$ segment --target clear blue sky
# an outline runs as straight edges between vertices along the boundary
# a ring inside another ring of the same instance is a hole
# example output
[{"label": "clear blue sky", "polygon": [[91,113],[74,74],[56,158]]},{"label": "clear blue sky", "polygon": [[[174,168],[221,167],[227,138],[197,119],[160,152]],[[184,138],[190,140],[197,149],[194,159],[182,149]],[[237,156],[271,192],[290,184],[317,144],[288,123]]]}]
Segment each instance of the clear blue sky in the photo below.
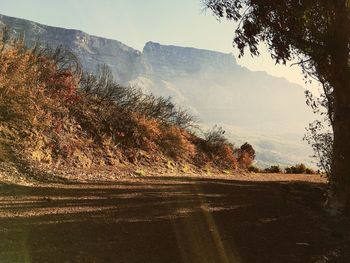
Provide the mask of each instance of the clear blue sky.
[{"label": "clear blue sky", "polygon": [[[237,51],[232,46],[234,24],[223,21],[219,23],[208,10],[204,12],[200,0],[1,0],[1,14],[23,18],[49,25],[82,30],[90,34],[116,39],[132,47],[141,50],[147,41],[152,41],[160,43],[194,47],[220,51],[237,55]],[[252,59],[248,54],[242,59],[238,60],[238,63],[253,70],[263,70],[273,75],[287,78],[289,81],[304,84],[299,69],[282,66],[276,66],[265,50],[260,57]]]}]

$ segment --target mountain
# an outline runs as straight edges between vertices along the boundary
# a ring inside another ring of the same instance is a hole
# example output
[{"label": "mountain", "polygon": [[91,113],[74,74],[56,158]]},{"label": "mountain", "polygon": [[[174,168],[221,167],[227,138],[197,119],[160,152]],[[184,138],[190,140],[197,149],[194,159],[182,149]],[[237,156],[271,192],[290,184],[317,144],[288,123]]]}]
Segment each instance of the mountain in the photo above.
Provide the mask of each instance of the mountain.
[{"label": "mountain", "polygon": [[203,128],[207,128],[214,124],[219,124],[225,128],[229,137],[234,141],[240,143],[246,141],[251,142],[257,151],[257,160],[260,167],[278,163],[285,165],[293,164],[297,162],[311,163],[311,149],[302,140],[304,129],[313,117],[305,103],[304,90],[301,86],[289,82],[285,79],[271,76],[264,72],[253,72],[239,65],[233,55],[212,51],[193,48],[163,45],[151,42],[147,42],[142,52],[129,47],[118,41],[89,35],[81,31],[48,26],[26,20],[0,15],[0,26],[6,25],[12,29],[15,34],[24,34],[26,42],[29,46],[38,41],[54,46],[62,45],[72,50],[80,59],[85,70],[91,72],[96,72],[100,64],[107,64],[120,84],[136,86],[147,92],[166,97],[171,96],[176,103],[189,109],[200,118]]},{"label": "mountain", "polygon": [[112,70],[119,81],[125,83],[139,74],[140,67],[142,64],[140,60],[141,52],[129,47],[118,41],[89,35],[79,30],[74,30],[48,26],[40,24],[27,20],[0,15],[0,26],[7,26],[12,29],[15,34],[23,34],[25,37],[26,44],[31,45],[37,42],[44,43],[54,47],[61,45],[73,51],[80,59],[85,70],[93,72],[97,70],[98,65],[107,64]]}]

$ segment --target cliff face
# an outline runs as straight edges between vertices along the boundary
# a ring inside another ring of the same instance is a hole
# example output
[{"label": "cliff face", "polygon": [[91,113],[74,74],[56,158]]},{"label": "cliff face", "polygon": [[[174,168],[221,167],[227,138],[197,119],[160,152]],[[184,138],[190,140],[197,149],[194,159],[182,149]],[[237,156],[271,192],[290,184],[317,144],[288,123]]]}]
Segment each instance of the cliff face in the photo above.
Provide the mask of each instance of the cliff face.
[{"label": "cliff face", "polygon": [[[250,141],[255,143],[258,153],[265,152],[264,156],[258,156],[261,163],[266,165],[276,162],[288,164],[309,161],[310,151],[301,141],[304,132],[304,128],[312,118],[310,111],[306,106],[302,87],[291,83],[282,78],[273,77],[263,72],[253,72],[238,65],[233,55],[213,51],[174,46],[167,46],[151,42],[147,42],[142,52],[129,47],[118,41],[89,35],[81,31],[47,26],[25,20],[0,15],[0,26],[8,25],[15,34],[23,33],[28,44],[32,44],[39,40],[52,46],[62,45],[72,50],[80,59],[85,70],[95,72],[100,64],[105,64],[109,66],[118,82],[139,87],[146,92],[151,92],[159,96],[171,96],[176,103],[191,110],[198,116],[205,127],[215,123],[225,126],[233,138]],[[268,149],[263,145],[274,145]]]},{"label": "cliff face", "polygon": [[225,72],[231,71],[239,68],[233,55],[213,51],[182,47],[174,46],[167,46],[151,42],[147,42],[144,48],[142,55],[145,61],[147,61],[151,68],[151,72],[145,72],[156,75],[161,75],[165,78],[178,78],[178,77],[191,75],[202,72],[218,71]]},{"label": "cliff face", "polygon": [[0,19],[2,26],[7,25],[16,35],[24,34],[27,45],[32,45],[36,42],[47,44],[54,47],[61,45],[70,49],[79,57],[85,70],[92,72],[96,71],[98,66],[102,64],[108,65],[111,69],[116,79],[122,83],[126,83],[131,79],[137,76],[142,69],[141,56],[141,52],[129,47],[118,41],[89,35],[81,31],[48,26],[22,19],[14,18],[0,15]]},{"label": "cliff face", "polygon": [[95,72],[100,64],[105,64],[109,66],[117,80],[124,84],[136,78],[140,75],[163,75],[168,78],[172,77],[174,78],[204,71],[216,70],[227,71],[233,70],[238,67],[233,55],[213,51],[173,46],[164,46],[157,43],[147,42],[142,52],[134,49],[118,41],[90,35],[78,30],[60,28],[48,26],[22,19],[0,15],[0,26],[8,25],[13,32],[18,35],[23,34],[28,45],[32,45],[36,42],[40,42],[55,47],[61,45],[70,49],[79,57],[85,70]]}]

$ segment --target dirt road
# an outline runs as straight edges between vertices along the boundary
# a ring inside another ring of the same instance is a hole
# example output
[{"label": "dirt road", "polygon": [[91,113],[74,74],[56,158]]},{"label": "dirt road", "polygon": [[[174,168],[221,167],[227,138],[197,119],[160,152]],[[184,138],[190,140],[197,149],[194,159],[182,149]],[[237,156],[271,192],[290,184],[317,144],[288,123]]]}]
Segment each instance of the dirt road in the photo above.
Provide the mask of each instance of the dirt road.
[{"label": "dirt road", "polygon": [[42,187],[29,187],[0,185],[0,262],[170,262],[260,262],[350,262],[350,223],[348,219],[330,218],[322,211],[321,206],[325,187],[323,183],[297,181],[281,182],[277,180],[260,181],[248,181],[224,179],[157,177],[139,179],[132,179],[111,183],[73,184]]}]

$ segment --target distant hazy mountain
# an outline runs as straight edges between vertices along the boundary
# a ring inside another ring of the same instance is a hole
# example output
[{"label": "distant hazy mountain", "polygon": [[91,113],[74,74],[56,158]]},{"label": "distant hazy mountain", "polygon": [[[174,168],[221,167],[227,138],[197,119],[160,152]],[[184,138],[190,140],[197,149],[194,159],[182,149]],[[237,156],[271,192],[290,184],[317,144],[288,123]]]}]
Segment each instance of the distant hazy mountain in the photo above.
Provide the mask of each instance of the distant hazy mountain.
[{"label": "distant hazy mountain", "polygon": [[120,83],[139,87],[146,92],[150,92],[162,96],[171,96],[176,103],[193,111],[201,120],[204,128],[217,123],[228,131],[228,136],[234,141],[240,143],[246,141],[251,142],[258,152],[257,159],[259,164],[263,166],[277,163],[284,164],[293,164],[297,162],[310,163],[310,149],[301,140],[304,132],[304,128],[312,118],[310,111],[305,104],[303,88],[284,79],[271,76],[264,72],[254,72],[238,65],[233,55],[212,51],[174,46],[167,46],[151,42],[147,43],[142,52],[129,47],[118,41],[89,35],[81,31],[47,26],[21,19],[0,15],[0,26],[8,25],[16,34],[23,33],[29,46],[38,40],[53,46],[63,45],[74,51],[82,61],[82,64],[86,71],[95,72],[99,64],[105,64],[110,67],[115,77]]}]

